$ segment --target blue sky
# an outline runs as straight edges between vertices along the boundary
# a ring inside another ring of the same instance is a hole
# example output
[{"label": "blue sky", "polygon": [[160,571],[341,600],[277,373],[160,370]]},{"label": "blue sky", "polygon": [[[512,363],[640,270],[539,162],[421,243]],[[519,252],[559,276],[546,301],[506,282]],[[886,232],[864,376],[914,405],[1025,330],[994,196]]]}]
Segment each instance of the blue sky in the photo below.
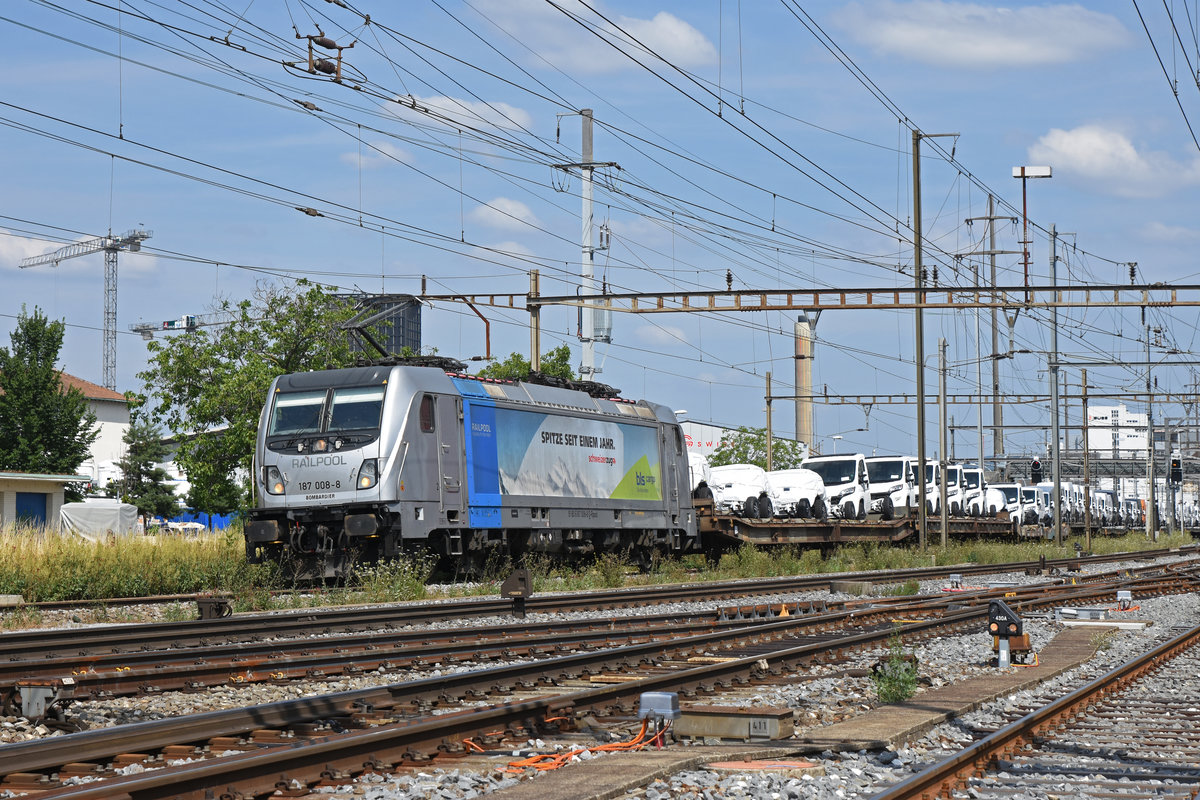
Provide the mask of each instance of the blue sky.
[{"label": "blue sky", "polygon": [[[925,141],[922,177],[926,262],[943,285],[969,285],[983,236],[988,191],[1005,217],[1021,214],[1021,184],[1010,176],[1013,165],[1052,165],[1055,177],[1028,183],[1033,283],[1047,284],[1049,224],[1062,231],[1060,281],[1125,284],[1136,261],[1138,282],[1198,283],[1200,153],[1187,124],[1200,127],[1196,2],[1160,5],[1120,2],[1020,5],[872,0],[814,4],[755,0],[681,3],[485,0],[394,3],[311,0],[40,2],[13,0],[0,11],[10,67],[2,76],[0,152],[8,189],[0,214],[0,322],[10,331],[23,305],[68,321],[62,367],[100,383],[103,269],[100,255],[20,271],[18,261],[76,240],[142,226],[154,231],[141,254],[119,256],[117,389],[139,389],[146,345],[128,326],[210,312],[215,300],[249,297],[261,283],[305,276],[343,289],[418,293],[425,274],[430,293],[526,292],[530,268],[539,268],[546,294],[570,294],[579,286],[580,179],[552,166],[579,161],[580,108],[595,109],[595,160],[616,163],[596,183],[596,217],[611,233],[611,246],[596,255],[596,274],[615,291],[722,290],[729,270],[735,289],[912,285],[910,128],[960,136]],[[612,346],[598,346],[599,380],[713,423],[763,425],[764,373],[771,370],[778,395],[790,393],[793,313],[724,315],[616,315]],[[912,393],[915,369],[911,312],[827,312],[819,320],[815,385],[832,393]],[[912,406],[818,406],[818,435],[844,435],[840,450],[916,451]],[[1089,309],[1061,313],[1059,343],[1066,359],[1145,357],[1139,314]],[[1013,393],[1046,393],[1047,314],[1022,311],[1012,335],[1021,354],[1001,362],[1001,388]],[[951,392],[975,391],[974,314],[967,310],[926,315],[926,353],[948,338]],[[439,302],[423,311],[425,344],[448,356],[483,354],[484,327],[468,308]],[[1185,309],[1153,311],[1157,349],[1196,350],[1196,314]],[[528,351],[527,314],[489,310],[493,354]],[[343,81],[307,73],[307,39],[320,31],[343,47]],[[565,341],[579,360],[574,311],[560,307],[543,313],[545,349]],[[1146,373],[1134,367],[1088,370],[1093,392],[1140,389]],[[1047,434],[1013,429],[1006,438],[1009,453],[1040,451]],[[1193,383],[1188,368],[1157,368],[1158,388],[1180,392]],[[1045,405],[1012,408],[1005,422],[1044,424]],[[1019,250],[1020,224],[998,223],[998,249]],[[1020,257],[999,256],[1000,284],[1020,282]],[[790,404],[779,402],[774,419],[781,433],[793,430]],[[974,434],[957,434],[956,455],[974,456]],[[951,407],[957,424],[975,424],[974,408]],[[983,356],[991,354],[985,314]]]}]

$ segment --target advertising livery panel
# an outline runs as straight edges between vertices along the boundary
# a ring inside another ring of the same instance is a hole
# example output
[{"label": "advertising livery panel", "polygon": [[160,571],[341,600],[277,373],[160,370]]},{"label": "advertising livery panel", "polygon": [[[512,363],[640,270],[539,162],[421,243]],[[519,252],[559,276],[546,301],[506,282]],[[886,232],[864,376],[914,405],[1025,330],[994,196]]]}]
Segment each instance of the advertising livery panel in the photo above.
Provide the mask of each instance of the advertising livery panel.
[{"label": "advertising livery panel", "polygon": [[519,496],[660,501],[662,497],[657,428],[532,411],[498,407],[471,399],[466,403],[469,425],[466,450],[469,461],[469,502],[500,505],[504,496]]}]

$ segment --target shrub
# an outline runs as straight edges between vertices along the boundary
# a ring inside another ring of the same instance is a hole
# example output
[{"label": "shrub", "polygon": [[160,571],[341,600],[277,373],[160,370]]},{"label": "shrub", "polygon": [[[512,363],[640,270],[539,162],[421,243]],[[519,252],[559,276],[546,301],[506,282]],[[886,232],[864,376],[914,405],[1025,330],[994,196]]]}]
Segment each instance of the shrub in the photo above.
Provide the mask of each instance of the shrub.
[{"label": "shrub", "polygon": [[888,656],[872,669],[871,678],[880,701],[885,704],[902,702],[915,694],[917,682],[917,668],[914,657],[904,652],[901,635],[897,627],[888,639]]}]

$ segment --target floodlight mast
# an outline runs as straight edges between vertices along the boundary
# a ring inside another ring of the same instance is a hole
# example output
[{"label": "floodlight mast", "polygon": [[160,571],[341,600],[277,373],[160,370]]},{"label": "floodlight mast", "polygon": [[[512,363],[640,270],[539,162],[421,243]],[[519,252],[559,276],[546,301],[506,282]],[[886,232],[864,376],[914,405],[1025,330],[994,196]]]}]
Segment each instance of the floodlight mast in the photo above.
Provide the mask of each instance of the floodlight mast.
[{"label": "floodlight mast", "polygon": [[20,269],[47,264],[57,267],[61,261],[102,251],[105,255],[105,270],[103,328],[103,387],[116,391],[116,318],[117,296],[117,253],[121,250],[140,252],[141,243],[152,236],[152,232],[138,227],[127,232],[122,236],[109,235],[65,246],[51,253],[26,258],[19,263]]},{"label": "floodlight mast", "polygon": [[1017,166],[1012,168],[1012,177],[1022,179],[1022,207],[1023,229],[1022,241],[1025,285],[1029,285],[1030,242],[1028,234],[1027,194],[1026,192],[1027,179],[1034,178],[1052,178],[1052,166]]}]

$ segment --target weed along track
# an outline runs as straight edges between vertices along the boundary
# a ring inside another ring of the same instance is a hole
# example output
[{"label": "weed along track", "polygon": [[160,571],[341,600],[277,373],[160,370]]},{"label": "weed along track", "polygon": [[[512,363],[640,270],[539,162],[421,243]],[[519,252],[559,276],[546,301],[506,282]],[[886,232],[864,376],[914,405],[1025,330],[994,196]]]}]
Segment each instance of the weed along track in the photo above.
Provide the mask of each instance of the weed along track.
[{"label": "weed along track", "polygon": [[[0,787],[13,792],[35,791],[45,798],[265,796],[284,786],[296,797],[318,786],[343,785],[363,776],[400,775],[462,769],[507,770],[513,752],[541,739],[546,748],[594,747],[636,731],[640,699],[647,693],[674,693],[686,708],[754,707],[763,698],[841,678],[861,680],[898,640],[907,648],[980,634],[986,623],[991,601],[1001,598],[1021,614],[1047,614],[1053,606],[1113,605],[1120,590],[1140,601],[1193,590],[1195,581],[1185,569],[1140,565],[1072,582],[1060,576],[1043,583],[940,591],[915,597],[714,606],[688,623],[664,629],[664,614],[530,624],[507,623],[508,643],[494,627],[419,632],[428,642],[420,656],[395,674],[362,671],[333,681],[367,680],[362,687],[265,703],[253,701],[256,692],[280,687],[222,686],[221,692],[246,692],[228,709],[171,717],[169,692],[160,696],[162,718],[0,746]],[[801,716],[793,737],[790,711],[780,745],[825,749],[821,726],[805,727]],[[375,663],[370,637],[350,633],[340,646],[337,634],[326,639],[328,647],[363,647],[343,663]],[[860,710],[831,702],[821,721],[850,725]],[[463,638],[462,648],[432,642],[446,634]],[[530,657],[521,648],[542,647],[538,660],[514,661]],[[41,678],[62,681],[63,675],[49,670]],[[204,693],[180,696],[204,702]],[[37,694],[27,691],[24,702],[36,702]],[[673,746],[691,753],[704,748]],[[399,676],[400,682],[374,685]]]}]

